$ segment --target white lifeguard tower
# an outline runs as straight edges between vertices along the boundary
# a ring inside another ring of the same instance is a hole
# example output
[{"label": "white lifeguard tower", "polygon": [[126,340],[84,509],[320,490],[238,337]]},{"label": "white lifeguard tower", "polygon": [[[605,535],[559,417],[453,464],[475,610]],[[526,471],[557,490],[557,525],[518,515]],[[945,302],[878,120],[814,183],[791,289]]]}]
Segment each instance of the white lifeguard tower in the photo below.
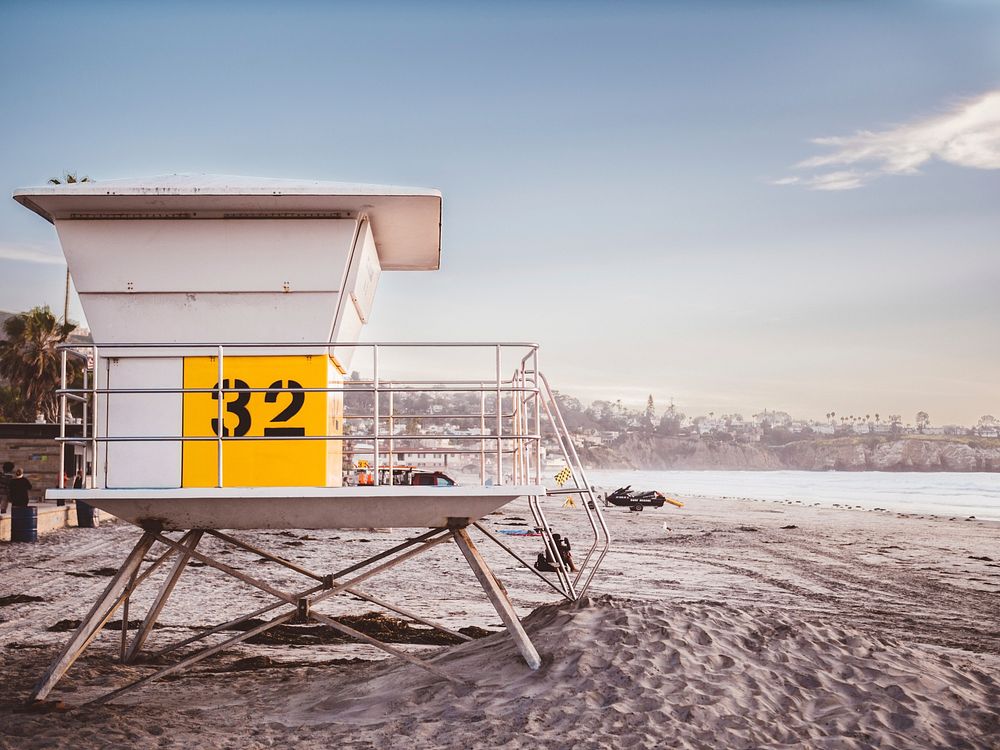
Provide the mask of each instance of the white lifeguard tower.
[{"label": "white lifeguard tower", "polygon": [[[452,634],[451,630],[359,591],[362,582],[447,540],[456,542],[532,669],[541,663],[503,589],[480,555],[468,530],[475,527],[569,600],[582,596],[609,547],[607,530],[547,383],[538,369],[538,346],[518,343],[359,343],[382,271],[431,271],[440,268],[441,195],[435,190],[326,182],[210,176],[170,176],[20,189],[13,198],[55,225],[95,342],[67,347],[63,351],[62,441],[80,443],[86,457],[86,489],[51,489],[48,498],[82,500],[142,528],[142,536],[94,607],[36,687],[32,698],[43,700],[74,661],[140,584],[168,561],[173,563],[132,643],[122,627],[121,659],[130,662],[139,655],[179,577],[191,559],[209,565],[275,597],[274,604],[157,652],[163,654],[275,609],[280,611],[268,622],[186,656],[177,663],[102,697],[103,701],[189,665],[226,647],[289,621],[315,620],[427,668],[445,679],[456,679],[433,665],[355,631],[316,609],[319,603],[346,592]],[[227,533],[239,529],[309,529],[391,527],[422,530],[404,543],[330,574],[309,571]],[[425,447],[433,438],[399,429],[416,415],[395,409],[398,394],[471,392],[478,400],[479,412],[451,416],[477,426],[461,436],[466,447]],[[394,447],[418,439],[428,452],[465,452],[479,468],[478,481],[451,487],[394,484]],[[518,497],[526,497],[556,570],[551,579],[540,574],[478,521]],[[595,537],[574,576],[563,563],[539,500],[549,494],[580,494]],[[196,547],[205,534],[258,554],[312,580],[308,588],[288,593],[202,553]],[[543,423],[550,427],[571,471],[565,489],[547,490],[542,483],[540,454]],[[344,486],[345,461],[360,444],[370,451],[371,485]],[[398,361],[430,355],[441,375],[408,377]],[[84,419],[84,438],[65,438],[65,421],[75,407]],[[74,361],[85,362],[83,387],[70,388],[66,375]],[[166,550],[143,570],[143,559],[156,544]],[[349,369],[365,373],[348,381]]]}]

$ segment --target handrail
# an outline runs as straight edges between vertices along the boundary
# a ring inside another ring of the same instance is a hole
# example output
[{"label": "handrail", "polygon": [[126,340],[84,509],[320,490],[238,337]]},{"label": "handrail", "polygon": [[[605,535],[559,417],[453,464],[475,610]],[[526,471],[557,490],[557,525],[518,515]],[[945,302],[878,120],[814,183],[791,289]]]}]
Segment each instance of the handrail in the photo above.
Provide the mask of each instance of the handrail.
[{"label": "handrail", "polygon": [[57,345],[57,349],[85,349],[93,347],[120,349],[205,348],[214,350],[221,346],[228,348],[366,348],[376,347],[395,348],[492,348],[499,346],[506,348],[524,348],[537,349],[540,344],[533,342],[504,341],[500,342],[466,342],[458,341],[422,342],[327,342],[167,342],[163,343],[147,342],[128,343],[106,342],[64,342]]},{"label": "handrail", "polygon": [[[110,343],[86,342],[60,344],[63,361],[70,355],[86,360],[96,373],[98,362],[144,356],[145,351],[177,351],[179,356],[216,357],[217,370],[215,387],[113,387],[95,377],[82,387],[68,387],[64,371],[57,394],[63,407],[60,421],[63,431],[68,414],[67,402],[82,403],[92,420],[90,436],[90,486],[96,486],[100,445],[112,443],[187,442],[217,442],[216,485],[223,487],[223,445],[234,442],[270,440],[329,441],[360,447],[373,457],[375,466],[381,466],[381,457],[388,448],[390,466],[399,452],[433,454],[480,454],[480,478],[484,483],[487,464],[493,462],[494,484],[501,485],[519,475],[526,443],[535,443],[537,454],[542,438],[539,429],[529,433],[518,423],[527,388],[515,375],[508,380],[501,376],[505,350],[518,349],[518,358],[530,357],[538,345],[530,342],[234,342],[173,342]],[[370,379],[338,380],[313,388],[291,383],[281,391],[293,394],[333,394],[341,398],[364,397],[368,400],[366,409],[340,415],[344,422],[370,422],[370,430],[333,435],[230,435],[218,429],[215,435],[108,434],[108,424],[100,424],[99,416],[114,396],[211,395],[218,401],[215,425],[224,425],[225,401],[229,394],[267,394],[274,389],[225,383],[225,358],[258,355],[269,350],[324,352],[370,350],[372,354]],[[475,350],[494,353],[494,371],[489,378],[430,379],[410,377],[388,378],[379,353],[387,355],[405,350],[427,350],[436,348]],[[397,394],[417,396],[431,393],[480,394],[480,414],[421,414],[393,397]],[[396,431],[397,420],[471,420],[480,419],[480,431],[461,434],[432,434],[425,431]],[[482,448],[485,441],[496,441],[489,459]],[[439,444],[434,447],[404,445],[412,440]],[[479,450],[459,447],[466,441],[480,442]],[[505,471],[505,456],[515,457],[510,472]],[[378,472],[374,471],[373,484],[382,483]],[[487,431],[485,417],[495,421]],[[70,442],[62,431],[59,441]],[[512,407],[503,408],[507,398]],[[107,473],[107,456],[102,464]]]},{"label": "handrail", "polygon": [[[557,447],[570,470],[570,486],[551,492],[555,496],[579,494],[594,537],[573,577],[563,561],[539,495],[528,498],[528,505],[556,570],[556,582],[549,582],[571,600],[584,596],[610,547],[610,534],[551,387],[539,368],[538,344],[526,342],[240,342],[96,343],[61,343],[61,383],[56,393],[60,407],[59,444],[85,445],[92,487],[96,485],[100,446],[115,443],[217,443],[217,485],[222,488],[224,445],[246,441],[323,441],[351,445],[343,454],[372,456],[372,485],[380,485],[384,455],[391,470],[402,454],[478,456],[480,482],[487,485],[490,472],[493,484],[542,485],[543,417],[549,422]],[[225,358],[259,356],[276,349],[326,351],[369,349],[371,377],[353,380],[339,378],[321,387],[290,386],[280,390],[294,394],[329,394],[347,402],[350,396],[365,398],[351,402],[356,410],[340,414],[346,433],[331,435],[234,435],[216,427],[224,425],[226,396],[272,392],[273,388],[227,387]],[[218,402],[213,435],[108,435],[108,410],[113,396],[213,396]],[[116,388],[99,381],[100,363],[131,357],[143,359],[153,350],[179,351],[176,356],[215,357],[215,387]],[[387,377],[385,360],[400,350],[433,349],[492,351],[492,364],[478,353],[480,378]],[[446,394],[479,394],[479,411],[457,413],[471,404],[456,396],[458,407],[442,412],[411,411],[418,402],[395,395]],[[479,426],[445,434],[409,429],[409,421],[477,420]],[[65,430],[71,404],[82,404],[84,418],[83,437],[68,437]],[[69,357],[87,360],[82,387],[67,387]],[[514,370],[504,370],[512,348],[517,351]],[[65,487],[64,452],[60,450],[60,487]],[[403,431],[397,431],[399,420],[405,421]],[[107,477],[107,456],[102,465]],[[387,482],[395,481],[390,470]]]}]

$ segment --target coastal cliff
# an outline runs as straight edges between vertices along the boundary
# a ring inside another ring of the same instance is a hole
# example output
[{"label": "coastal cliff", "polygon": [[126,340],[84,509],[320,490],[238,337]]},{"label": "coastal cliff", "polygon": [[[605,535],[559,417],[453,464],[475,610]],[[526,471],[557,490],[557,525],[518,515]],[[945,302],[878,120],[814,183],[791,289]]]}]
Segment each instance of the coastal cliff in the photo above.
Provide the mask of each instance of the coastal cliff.
[{"label": "coastal cliff", "polygon": [[581,458],[587,466],[597,469],[769,470],[856,471],[968,472],[973,471],[1000,472],[1000,440],[968,437],[908,436],[897,437],[861,436],[799,440],[778,446],[718,441],[709,439],[664,437],[630,432],[609,446],[591,446],[580,449]]}]

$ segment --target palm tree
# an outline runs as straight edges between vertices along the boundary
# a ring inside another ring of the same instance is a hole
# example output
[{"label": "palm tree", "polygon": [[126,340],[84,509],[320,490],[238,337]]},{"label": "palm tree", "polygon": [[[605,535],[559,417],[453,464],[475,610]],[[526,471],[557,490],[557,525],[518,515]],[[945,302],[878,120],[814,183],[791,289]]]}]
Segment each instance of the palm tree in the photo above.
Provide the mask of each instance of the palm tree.
[{"label": "palm tree", "polygon": [[[73,184],[93,181],[87,176],[77,177],[76,173],[65,172],[62,179],[58,178],[52,178],[48,180],[48,184],[58,185],[59,184]],[[63,324],[68,321],[68,310],[71,278],[69,269],[67,264],[65,287]]]},{"label": "palm tree", "polygon": [[60,355],[56,347],[65,341],[77,325],[73,322],[59,322],[46,305],[8,318],[2,326],[7,340],[0,342],[0,375],[7,380],[12,392],[18,396],[23,405],[22,418],[31,418],[40,413],[49,421],[57,421],[60,403],[54,392],[60,381]]}]

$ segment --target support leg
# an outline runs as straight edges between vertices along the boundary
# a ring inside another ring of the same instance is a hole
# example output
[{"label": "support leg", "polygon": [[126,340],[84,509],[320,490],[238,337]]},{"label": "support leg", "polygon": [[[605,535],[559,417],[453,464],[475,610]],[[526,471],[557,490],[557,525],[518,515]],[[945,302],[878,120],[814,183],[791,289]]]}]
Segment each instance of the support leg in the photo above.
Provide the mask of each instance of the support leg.
[{"label": "support leg", "polygon": [[82,622],[62,651],[36,685],[31,695],[31,700],[44,700],[52,689],[78,657],[97,631],[101,628],[117,606],[118,592],[139,568],[146,553],[155,541],[154,537],[147,531],[140,539],[110,582],[99,599]]},{"label": "support leg", "polygon": [[451,530],[453,537],[510,634],[527,664],[533,670],[537,670],[541,663],[540,657],[524,630],[508,597],[497,581],[468,534],[465,528],[456,528]]},{"label": "support leg", "polygon": [[[128,649],[123,655],[122,662],[127,663],[132,663],[140,652],[178,580],[185,569],[190,559],[190,552],[180,552],[170,573],[162,585],[155,599],[145,617],[143,623]],[[196,547],[204,533],[200,530],[192,530],[179,542],[190,551]]]}]

